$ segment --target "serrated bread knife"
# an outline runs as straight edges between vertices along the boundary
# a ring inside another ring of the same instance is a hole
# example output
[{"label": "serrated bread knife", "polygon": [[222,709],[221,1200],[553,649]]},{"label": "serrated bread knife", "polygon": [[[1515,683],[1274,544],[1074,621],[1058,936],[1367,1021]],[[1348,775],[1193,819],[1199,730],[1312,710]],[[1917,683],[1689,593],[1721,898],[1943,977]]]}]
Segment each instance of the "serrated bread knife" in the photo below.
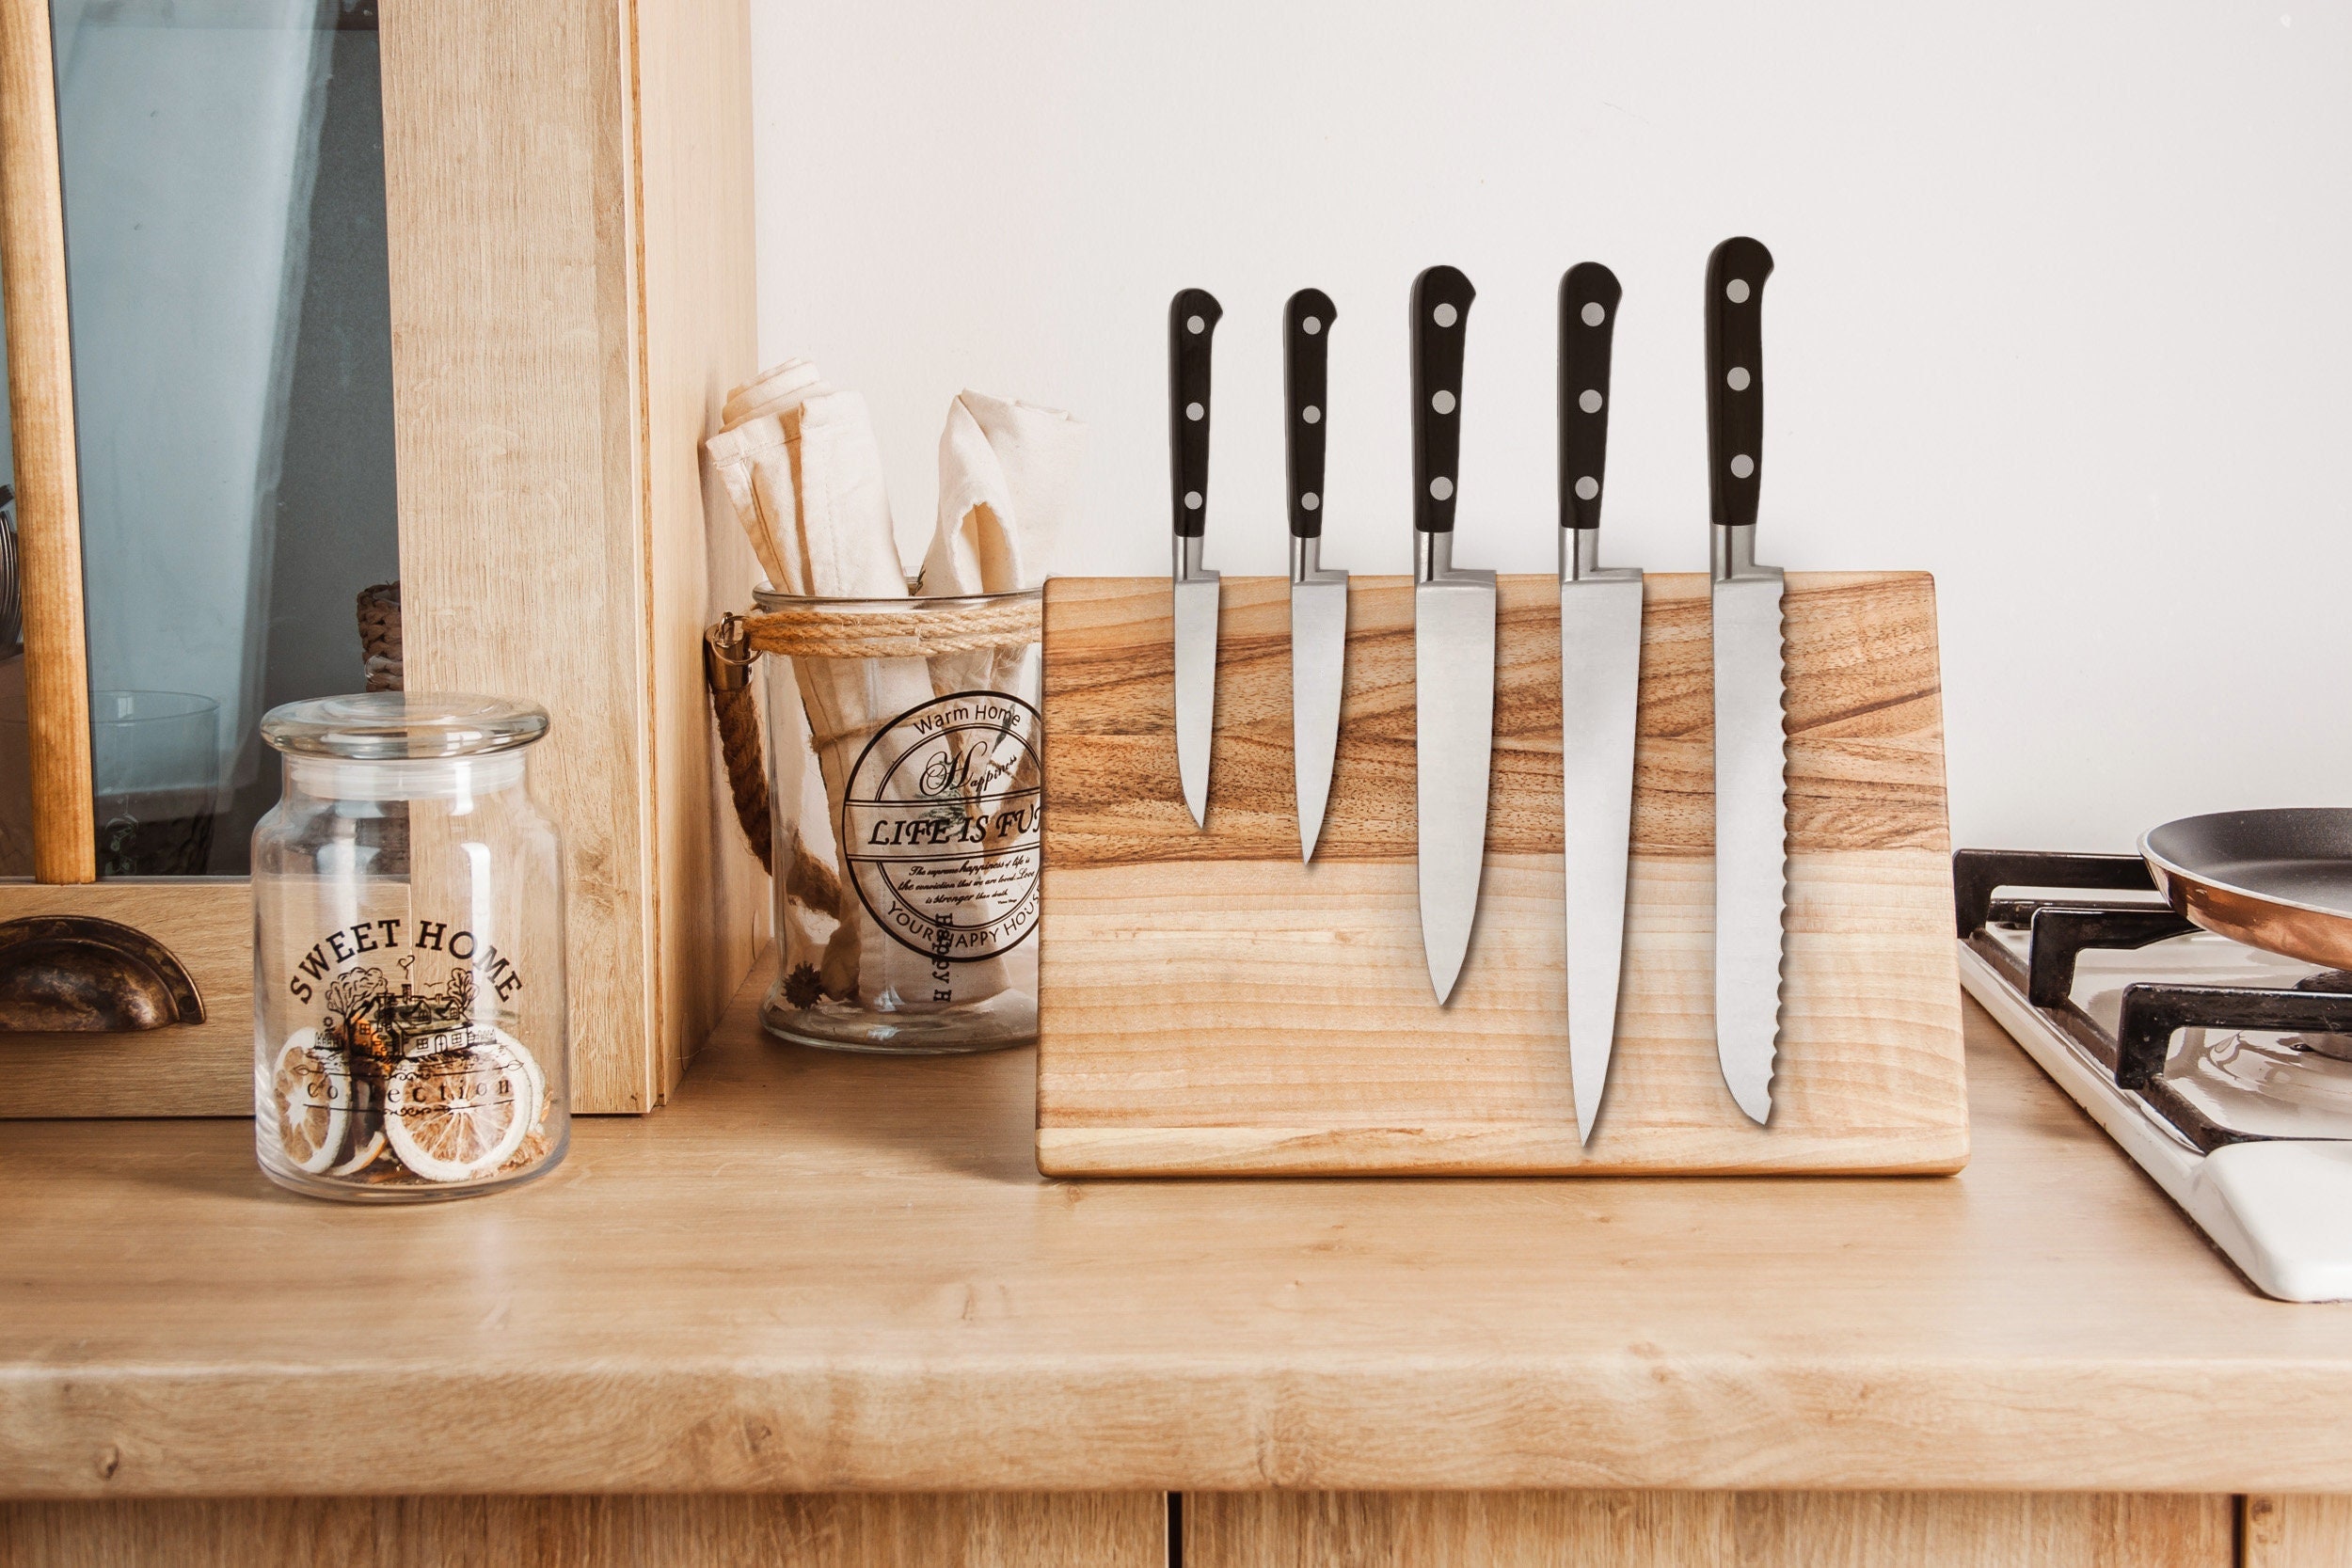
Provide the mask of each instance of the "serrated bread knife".
[{"label": "serrated bread knife", "polygon": [[1319,553],[1324,505],[1328,333],[1337,313],[1327,294],[1311,288],[1295,293],[1285,305],[1283,348],[1291,582],[1290,621],[1295,799],[1302,862],[1311,862],[1325,814],[1333,769],[1343,682],[1348,601],[1347,573],[1321,566]]},{"label": "serrated bread knife", "polygon": [[1481,881],[1492,747],[1496,642],[1496,585],[1493,572],[1458,569],[1452,564],[1467,314],[1475,292],[1460,271],[1438,265],[1422,273],[1412,286],[1412,413],[1416,554],[1415,623],[1418,893],[1424,955],[1438,1004],[1448,1000],[1465,962]]},{"label": "serrated bread knife", "polygon": [[1216,694],[1219,598],[1219,575],[1201,566],[1208,483],[1212,338],[1222,309],[1206,291],[1188,288],[1175,294],[1169,312],[1169,356],[1175,720],[1180,778],[1184,800],[1197,826],[1205,826]]},{"label": "serrated bread knife", "polygon": [[1643,578],[1638,568],[1600,568],[1597,542],[1603,500],[1613,332],[1622,290],[1608,267],[1584,261],[1565,274],[1560,288],[1558,376],[1561,639],[1568,1043],[1580,1143],[1589,1141],[1606,1087],[1615,1029],[1624,942],[1642,636]]},{"label": "serrated bread knife", "polygon": [[1706,341],[1711,537],[1715,844],[1715,1024],[1720,1069],[1740,1109],[1759,1125],[1769,1121],[1777,1049],[1787,869],[1785,678],[1782,571],[1755,562],[1762,431],[1760,302],[1773,259],[1757,240],[1728,239],[1711,252],[1707,270]]}]

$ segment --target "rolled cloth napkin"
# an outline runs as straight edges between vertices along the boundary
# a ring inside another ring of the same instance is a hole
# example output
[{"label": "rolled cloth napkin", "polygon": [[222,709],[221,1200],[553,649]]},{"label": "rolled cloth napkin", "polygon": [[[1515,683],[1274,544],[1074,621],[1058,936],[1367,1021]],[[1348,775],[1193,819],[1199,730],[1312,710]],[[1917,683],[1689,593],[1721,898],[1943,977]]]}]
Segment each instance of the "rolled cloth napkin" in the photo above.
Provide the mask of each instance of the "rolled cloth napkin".
[{"label": "rolled cloth napkin", "polygon": [[[1062,525],[1075,508],[1086,435],[1086,425],[1067,413],[966,390],[951,402],[939,447],[940,489],[936,531],[923,567],[920,589],[924,595],[993,594],[1039,587]],[[985,651],[932,658],[933,685],[942,692],[980,689],[1015,689],[1015,671],[998,669],[1000,655]]]},{"label": "rolled cloth napkin", "polygon": [[[807,361],[794,360],[768,372],[729,398],[727,406],[739,422],[705,443],[744,523],[775,584],[787,593],[814,597],[902,599],[908,596],[869,412],[861,395],[832,388]],[[802,657],[792,664],[826,796],[828,823],[837,834],[852,769],[868,741],[894,719],[929,702],[933,692],[926,663],[913,658]],[[854,888],[855,871],[846,846],[836,845],[836,865],[843,884],[837,926],[827,939],[818,978],[822,994],[844,1000],[947,1003],[979,1000],[1005,989],[1001,965],[991,961],[951,966],[946,980],[934,975],[931,958],[898,942],[881,928]]]},{"label": "rolled cloth napkin", "polygon": [[[821,597],[902,598],[906,592],[869,415],[861,397],[832,388],[807,360],[793,358],[732,392],[723,413],[726,428],[705,445],[771,580],[788,593]],[[1065,413],[967,391],[952,403],[941,444],[938,525],[920,586],[926,595],[996,593],[1040,585],[1055,537],[1073,507],[1085,426]],[[984,651],[930,659],[798,659],[795,673],[834,826],[840,824],[851,771],[867,740],[892,720],[939,694],[973,689],[1017,689],[1027,670],[1000,670],[998,654]],[[827,996],[935,1003],[982,1002],[1009,984],[1000,958],[941,964],[883,932],[850,887],[855,869],[840,846],[843,886],[839,925],[826,940],[818,984]],[[1001,784],[965,809],[984,814],[1005,792],[1036,786],[1026,752],[1009,737],[1007,767],[988,770]]]},{"label": "rolled cloth napkin", "polygon": [[[926,596],[1002,593],[1041,587],[1056,539],[1075,506],[1086,437],[1085,424],[1065,412],[965,390],[950,404],[939,448],[940,488],[936,529],[919,581]],[[984,650],[938,656],[930,660],[932,684],[940,693],[984,689],[1016,694],[1034,688],[1035,644],[1017,650]],[[1009,732],[992,743],[986,776],[999,782],[966,804],[967,819],[985,822],[1017,799],[1036,799],[1041,785],[1034,749]]]}]

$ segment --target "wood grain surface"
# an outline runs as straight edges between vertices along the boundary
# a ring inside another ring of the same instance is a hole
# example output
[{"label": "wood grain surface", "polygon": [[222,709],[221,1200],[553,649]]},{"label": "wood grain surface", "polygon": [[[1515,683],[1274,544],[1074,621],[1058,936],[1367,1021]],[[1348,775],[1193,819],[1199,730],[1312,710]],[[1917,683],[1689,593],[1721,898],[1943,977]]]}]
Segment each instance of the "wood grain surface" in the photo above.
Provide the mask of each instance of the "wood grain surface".
[{"label": "wood grain surface", "polygon": [[34,835],[34,874],[41,883],[87,883],[96,877],[83,577],[72,356],[50,8],[46,0],[0,0],[0,307],[6,314],[9,416],[13,432],[13,470]]},{"label": "wood grain surface", "polygon": [[1174,781],[1168,588],[1164,579],[1055,579],[1047,594],[1048,813],[1041,979],[1039,1162],[1052,1174],[1745,1171],[1949,1172],[1967,1158],[1931,581],[1920,574],[1793,575],[1788,592],[1791,861],[1782,1044],[1771,1127],[1750,1124],[1724,1087],[1712,1040],[1711,684],[1706,578],[1648,578],[1625,977],[1609,1097],[1591,1145],[1579,1148],[1567,1056],[1556,582],[1548,577],[1502,578],[1495,780],[1480,911],[1461,983],[1444,1008],[1431,997],[1421,946],[1415,869],[1410,585],[1401,578],[1361,579],[1353,594],[1348,686],[1326,838],[1311,867],[1297,860],[1288,695],[1287,593],[1281,578],[1226,582],[1209,831],[1195,831]]},{"label": "wood grain surface", "polygon": [[499,7],[387,6],[381,22],[406,660],[411,689],[487,690],[534,699],[549,708],[554,727],[532,757],[532,790],[565,833],[575,1108],[590,1112],[645,1112],[661,1101],[751,962],[758,938],[765,884],[728,822],[700,674],[698,627],[741,600],[747,572],[728,525],[709,554],[697,447],[729,385],[754,365],[745,6],[739,0],[598,8],[523,0]]},{"label": "wood grain surface", "polygon": [[0,919],[72,913],[118,921],[163,942],[187,969],[206,1007],[205,1022],[124,1035],[64,1033],[0,1035],[0,1119],[59,1117],[250,1117],[253,1113],[255,1049],[252,995],[253,920],[250,884],[245,878],[112,879],[86,885],[11,884],[0,888]]},{"label": "wood grain surface", "polygon": [[[1286,578],[1228,578],[1222,587],[1216,730],[1206,831],[1196,829],[1182,800],[1174,752],[1171,604],[1167,578],[1060,578],[1048,582],[1044,699],[1048,727],[1048,861],[1060,869],[1169,862],[1297,860]],[[1914,848],[1947,853],[1933,587],[1927,574],[1789,574],[1786,602],[1790,852]],[[1414,698],[1411,580],[1367,576],[1351,583],[1349,648],[1337,761],[1317,862],[1414,862]],[[1712,856],[1712,729],[1708,579],[1701,573],[1646,577],[1632,845],[1641,859]],[[1500,578],[1494,762],[1486,841],[1492,853],[1560,854],[1563,837],[1558,585],[1550,576],[1511,575]]]},{"label": "wood grain surface", "polygon": [[2340,1568],[2352,1561],[2352,1496],[2289,1496],[2257,1495],[2242,1498],[2242,1568]]},{"label": "wood grain surface", "polygon": [[2284,1306],[2256,1296],[2122,1154],[1977,1010],[1969,1014],[1975,1159],[1953,1180],[1049,1181],[1032,1165],[1033,1054],[894,1062],[785,1048],[759,1035],[753,982],[660,1116],[578,1122],[568,1163],[539,1182],[492,1198],[361,1212],[279,1193],[257,1172],[246,1120],[0,1123],[0,1496],[19,1498],[710,1491],[1702,1489],[2320,1492],[2352,1478],[2352,1307]]},{"label": "wood grain surface", "polygon": [[1186,1499],[1186,1568],[2234,1568],[2230,1497],[2096,1494],[1780,1494],[1776,1493],[1507,1492],[1437,1494],[1251,1493],[1195,1496]]},{"label": "wood grain surface", "polygon": [[634,34],[632,115],[643,485],[651,573],[650,676],[659,1081],[665,1094],[711,1030],[767,940],[768,879],[736,821],[704,682],[701,629],[726,610],[746,608],[756,572],[748,542],[701,463],[701,441],[717,431],[724,396],[757,370],[749,22],[747,0],[674,0],[623,8]]},{"label": "wood grain surface", "polygon": [[648,568],[635,450],[634,330],[622,9],[523,0],[499,7],[388,5],[381,17],[386,178],[406,679],[412,691],[488,691],[537,701],[552,714],[552,733],[532,754],[532,790],[565,834],[573,1095],[580,1110],[649,1110],[661,1095],[653,956]]},{"label": "wood grain surface", "polygon": [[1166,1511],[1162,1494],[1031,1494],[505,1497],[0,1504],[0,1568],[1165,1568]]}]

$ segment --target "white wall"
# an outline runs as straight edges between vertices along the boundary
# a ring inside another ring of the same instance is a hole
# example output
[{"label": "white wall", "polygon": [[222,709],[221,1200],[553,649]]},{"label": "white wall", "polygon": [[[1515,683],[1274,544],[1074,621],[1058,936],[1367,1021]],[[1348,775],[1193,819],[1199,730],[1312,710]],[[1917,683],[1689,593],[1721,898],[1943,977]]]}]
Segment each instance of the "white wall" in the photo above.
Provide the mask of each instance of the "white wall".
[{"label": "white wall", "polygon": [[2352,24],[2342,8],[2224,3],[1910,6],[1245,4],[814,4],[753,0],[762,351],[808,354],[875,405],[908,559],[930,530],[936,436],[948,399],[964,385],[1071,407],[1093,425],[1090,523],[1055,562],[1066,574],[1166,570],[1165,305],[1194,283],[1220,296],[1209,561],[1228,572],[1281,572],[1279,316],[1290,291],[1313,284],[1336,300],[1326,559],[1359,572],[1409,569],[1405,297],[1419,267],[1450,261],[1473,279],[1457,550],[1463,562],[1532,572],[1554,564],[1552,296],[1566,265],[1601,259],[1622,278],[1605,558],[1659,570],[1703,570],[1707,546],[1699,288],[1708,246],[1734,231],[1763,238],[1779,262],[1765,301],[1768,413],[1760,552],[1789,568],[1931,567],[1940,578],[1955,836],[1958,843],[2122,849],[2161,819],[2232,805],[2352,802]]}]

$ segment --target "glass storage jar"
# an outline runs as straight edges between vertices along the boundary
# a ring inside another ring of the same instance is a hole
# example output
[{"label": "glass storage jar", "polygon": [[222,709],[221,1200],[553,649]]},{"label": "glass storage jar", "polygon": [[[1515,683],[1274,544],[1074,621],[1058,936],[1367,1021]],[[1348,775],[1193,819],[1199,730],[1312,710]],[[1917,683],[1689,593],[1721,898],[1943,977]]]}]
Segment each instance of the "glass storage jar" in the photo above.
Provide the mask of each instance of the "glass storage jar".
[{"label": "glass storage jar", "polygon": [[1041,866],[1042,739],[1040,711],[1041,591],[874,599],[813,598],[755,590],[760,614],[744,624],[751,649],[765,653],[776,978],[761,1008],[764,1027],[778,1037],[820,1048],[896,1055],[992,1051],[1036,1038]]},{"label": "glass storage jar", "polygon": [[257,1152],[262,1170],[281,1185],[316,1196],[361,1201],[408,1201],[464,1196],[518,1183],[555,1166],[568,1140],[567,1043],[561,864],[557,832],[528,797],[524,751],[547,734],[548,716],[536,705],[497,698],[378,693],[305,701],[270,711],[261,732],[284,756],[284,795],[254,830]]}]

